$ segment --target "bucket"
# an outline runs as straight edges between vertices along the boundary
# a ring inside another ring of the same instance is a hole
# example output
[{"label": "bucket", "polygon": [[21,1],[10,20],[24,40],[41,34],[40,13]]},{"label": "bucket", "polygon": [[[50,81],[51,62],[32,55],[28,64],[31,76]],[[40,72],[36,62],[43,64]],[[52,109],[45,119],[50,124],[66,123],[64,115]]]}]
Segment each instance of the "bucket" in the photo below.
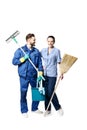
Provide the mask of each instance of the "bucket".
[{"label": "bucket", "polygon": [[43,95],[43,94],[39,92],[38,88],[32,88],[34,87],[31,88],[32,94],[32,100],[35,101],[44,101],[45,99],[45,95]]}]

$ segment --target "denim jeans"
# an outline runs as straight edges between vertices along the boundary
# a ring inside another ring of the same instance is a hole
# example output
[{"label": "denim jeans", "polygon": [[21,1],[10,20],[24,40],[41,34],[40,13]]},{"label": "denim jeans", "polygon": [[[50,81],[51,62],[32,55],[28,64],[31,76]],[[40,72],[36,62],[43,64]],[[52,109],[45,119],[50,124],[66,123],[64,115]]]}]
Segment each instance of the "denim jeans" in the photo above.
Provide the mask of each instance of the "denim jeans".
[{"label": "denim jeans", "polygon": [[[45,88],[45,110],[46,110],[50,100],[55,87],[56,81],[56,77],[51,77],[45,76],[45,82],[44,80],[43,84]],[[52,102],[51,102],[56,110],[60,109],[61,106],[60,106],[57,95],[56,94],[55,92],[52,100]],[[50,105],[48,109],[50,112],[51,110],[51,103]]]}]

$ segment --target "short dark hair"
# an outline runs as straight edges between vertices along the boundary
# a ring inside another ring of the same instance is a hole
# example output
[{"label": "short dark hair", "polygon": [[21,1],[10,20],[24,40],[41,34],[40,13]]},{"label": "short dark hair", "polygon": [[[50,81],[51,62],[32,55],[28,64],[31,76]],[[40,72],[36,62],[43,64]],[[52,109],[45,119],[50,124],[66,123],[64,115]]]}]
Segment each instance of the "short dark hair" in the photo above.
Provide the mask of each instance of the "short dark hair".
[{"label": "short dark hair", "polygon": [[52,38],[54,43],[55,43],[55,37],[51,35],[47,37],[47,39],[50,38]]},{"label": "short dark hair", "polygon": [[29,38],[34,37],[35,37],[35,35],[31,33],[30,33],[26,35],[26,42]]}]

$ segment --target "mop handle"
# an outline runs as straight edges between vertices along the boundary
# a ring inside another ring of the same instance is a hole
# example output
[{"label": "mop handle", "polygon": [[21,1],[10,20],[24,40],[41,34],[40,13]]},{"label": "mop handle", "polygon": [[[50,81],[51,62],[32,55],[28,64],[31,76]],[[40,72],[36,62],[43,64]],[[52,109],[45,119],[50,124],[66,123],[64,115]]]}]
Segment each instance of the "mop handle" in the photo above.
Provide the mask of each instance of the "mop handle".
[{"label": "mop handle", "polygon": [[[22,49],[23,48],[19,46],[21,45],[19,45],[17,40],[14,38],[12,38],[16,44],[18,44],[19,47],[24,54],[26,55],[25,51]],[[29,61],[33,66],[38,73],[38,70],[31,60],[30,59],[29,57],[28,59]]]}]

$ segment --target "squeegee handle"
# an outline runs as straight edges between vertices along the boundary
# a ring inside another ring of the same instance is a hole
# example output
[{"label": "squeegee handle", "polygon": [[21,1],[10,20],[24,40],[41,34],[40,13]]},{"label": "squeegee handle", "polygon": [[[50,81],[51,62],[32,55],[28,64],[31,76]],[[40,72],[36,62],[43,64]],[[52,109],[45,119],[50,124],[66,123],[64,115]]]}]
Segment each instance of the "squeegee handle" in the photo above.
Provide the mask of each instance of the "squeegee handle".
[{"label": "squeegee handle", "polygon": [[[31,58],[28,58],[29,62],[30,62],[37,72],[38,72],[38,70],[31,60],[29,59]],[[19,47],[24,54],[26,55],[25,51],[19,46]],[[19,44],[18,43],[18,45],[19,45]]]},{"label": "squeegee handle", "polygon": [[18,42],[15,38],[11,38],[13,39],[15,43],[19,43]]}]

